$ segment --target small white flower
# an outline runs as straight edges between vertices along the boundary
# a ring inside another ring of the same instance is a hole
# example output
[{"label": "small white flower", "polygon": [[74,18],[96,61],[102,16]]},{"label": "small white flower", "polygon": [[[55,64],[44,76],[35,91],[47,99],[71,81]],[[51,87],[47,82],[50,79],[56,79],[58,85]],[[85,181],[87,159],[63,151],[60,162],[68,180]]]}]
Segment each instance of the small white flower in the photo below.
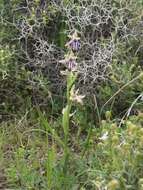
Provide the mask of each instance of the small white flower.
[{"label": "small white flower", "polygon": [[102,135],[103,136],[99,138],[99,139],[104,141],[108,139],[108,132],[106,132]]}]

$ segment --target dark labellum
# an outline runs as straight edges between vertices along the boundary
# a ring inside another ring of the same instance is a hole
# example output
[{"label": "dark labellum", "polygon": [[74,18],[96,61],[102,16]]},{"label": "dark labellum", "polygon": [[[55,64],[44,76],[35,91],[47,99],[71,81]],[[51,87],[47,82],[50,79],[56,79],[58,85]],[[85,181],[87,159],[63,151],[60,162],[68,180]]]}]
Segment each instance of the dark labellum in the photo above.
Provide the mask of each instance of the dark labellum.
[{"label": "dark labellum", "polygon": [[73,51],[79,51],[81,45],[79,40],[73,39],[75,40],[71,40],[69,43],[69,45]]},{"label": "dark labellum", "polygon": [[67,61],[67,66],[69,70],[73,70],[76,66],[77,65],[75,60],[73,59],[69,59],[68,63]]}]

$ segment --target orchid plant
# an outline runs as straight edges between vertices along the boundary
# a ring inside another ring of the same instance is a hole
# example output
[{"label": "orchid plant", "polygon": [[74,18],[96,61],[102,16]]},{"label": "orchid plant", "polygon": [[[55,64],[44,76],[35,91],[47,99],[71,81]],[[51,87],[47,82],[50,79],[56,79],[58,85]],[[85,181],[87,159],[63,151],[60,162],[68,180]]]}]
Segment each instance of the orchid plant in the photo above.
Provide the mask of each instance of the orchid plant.
[{"label": "orchid plant", "polygon": [[68,51],[66,55],[65,56],[64,60],[61,60],[60,63],[64,64],[66,68],[66,71],[62,71],[61,73],[67,76],[67,92],[66,96],[67,100],[66,106],[64,108],[62,112],[63,114],[62,123],[64,134],[64,174],[67,170],[67,168],[69,156],[69,149],[68,145],[69,137],[70,117],[74,114],[71,114],[71,110],[73,103],[76,103],[83,104],[83,100],[84,96],[79,94],[79,89],[75,90],[75,84],[78,73],[77,72],[77,56],[78,52],[80,49],[80,39],[78,36],[78,34],[76,30],[73,34],[68,36],[70,40],[69,41],[65,46],[67,47]]}]

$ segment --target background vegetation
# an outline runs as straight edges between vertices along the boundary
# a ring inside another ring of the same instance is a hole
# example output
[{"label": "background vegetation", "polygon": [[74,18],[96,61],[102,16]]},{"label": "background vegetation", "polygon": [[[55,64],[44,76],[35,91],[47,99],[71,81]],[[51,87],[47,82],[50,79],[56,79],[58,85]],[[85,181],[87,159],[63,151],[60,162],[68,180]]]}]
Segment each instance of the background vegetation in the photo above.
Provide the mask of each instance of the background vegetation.
[{"label": "background vegetation", "polygon": [[[114,190],[143,190],[143,185],[143,65],[143,0],[59,0],[0,0],[0,106],[0,189],[27,190]],[[65,45],[76,30],[80,39],[80,49],[78,53],[73,52],[77,57],[77,65],[76,70],[78,75],[69,72],[67,78],[60,73],[67,68],[59,61],[64,59],[65,54],[70,51]]]}]

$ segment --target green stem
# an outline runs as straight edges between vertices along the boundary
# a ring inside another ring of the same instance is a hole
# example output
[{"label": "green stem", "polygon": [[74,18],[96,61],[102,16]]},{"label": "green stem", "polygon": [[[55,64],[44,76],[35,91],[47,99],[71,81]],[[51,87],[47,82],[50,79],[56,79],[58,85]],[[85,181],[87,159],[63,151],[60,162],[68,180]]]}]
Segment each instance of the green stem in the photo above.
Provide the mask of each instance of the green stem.
[{"label": "green stem", "polygon": [[87,149],[88,149],[90,139],[92,132],[92,127],[90,125],[90,128],[89,128],[87,137],[84,148],[82,154],[82,158],[83,158],[85,154]]}]

